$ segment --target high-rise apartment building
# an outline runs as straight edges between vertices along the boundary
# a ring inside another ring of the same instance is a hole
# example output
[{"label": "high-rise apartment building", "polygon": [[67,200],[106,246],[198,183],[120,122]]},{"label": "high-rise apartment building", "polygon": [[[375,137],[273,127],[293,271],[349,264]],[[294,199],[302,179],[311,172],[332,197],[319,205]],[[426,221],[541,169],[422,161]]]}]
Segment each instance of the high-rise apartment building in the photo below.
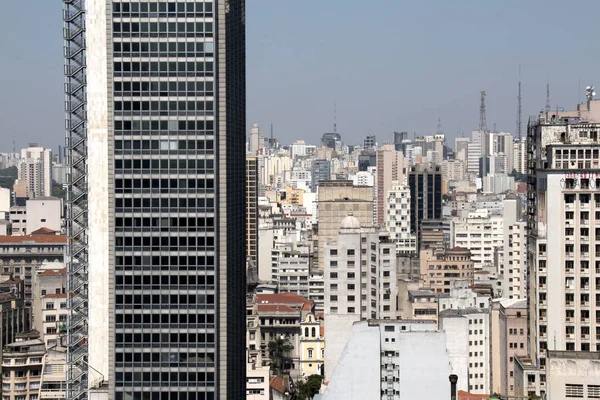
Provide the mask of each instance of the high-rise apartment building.
[{"label": "high-rise apartment building", "polygon": [[415,234],[411,233],[410,225],[411,219],[411,197],[410,188],[405,184],[395,182],[387,193],[386,210],[386,220],[385,227],[390,234],[392,239],[396,244],[396,253],[416,252],[417,246]]},{"label": "high-rise apartment building", "polygon": [[258,161],[257,157],[246,157],[246,259],[258,264],[258,194],[259,190],[258,171]]},{"label": "high-rise apartment building", "polygon": [[[587,103],[579,105],[578,111],[542,114],[528,125],[528,173],[529,177],[528,198],[528,251],[529,279],[530,356],[541,370],[542,375],[546,374],[547,350],[560,351],[600,351],[600,195],[596,192],[600,185],[599,167],[600,153],[599,140],[600,122],[599,101],[589,99]],[[542,381],[541,391],[545,391],[545,382]]]},{"label": "high-rise apartment building", "polygon": [[258,123],[253,123],[251,128],[249,136],[249,141],[248,150],[251,156],[255,156],[259,155],[260,151],[264,148],[265,143],[264,142],[264,136],[260,133],[260,129]]},{"label": "high-rise apartment building", "polygon": [[30,144],[29,147],[21,150],[21,158],[17,164],[18,170],[18,178],[17,185],[23,185],[26,190],[26,196],[30,198],[45,196],[51,196],[52,192],[52,150],[41,147],[36,144]]},{"label": "high-rise apartment building", "polygon": [[191,399],[243,398],[245,394],[245,289],[245,21],[243,0],[148,2],[105,0],[65,1],[64,19],[68,163],[70,168],[68,203],[68,287],[70,312],[68,338],[69,399],[86,398],[88,386],[101,388],[106,398],[119,400],[139,397]]},{"label": "high-rise apartment building", "polygon": [[411,232],[417,236],[417,245],[419,242],[419,234],[421,222],[428,219],[441,219],[442,215],[442,175],[440,166],[426,166],[421,164],[412,167],[409,173],[408,182],[411,194]]},{"label": "high-rise apartment building", "polygon": [[490,214],[488,209],[478,209],[473,212],[469,212],[467,217],[463,219],[453,221],[453,246],[459,246],[470,250],[472,254],[472,259],[477,269],[494,263],[494,257],[496,250],[503,247],[504,235],[503,224],[504,220],[502,216]]},{"label": "high-rise apartment building", "polygon": [[522,174],[527,174],[527,167],[526,163],[527,155],[527,151],[526,146],[527,142],[526,138],[516,138],[513,143],[513,170],[517,170],[515,171]]},{"label": "high-rise apartment building", "polygon": [[376,183],[375,189],[376,191],[376,206],[375,210],[376,220],[376,224],[381,227],[385,226],[386,218],[386,198],[388,190],[390,190],[394,181],[404,183],[405,177],[404,157],[402,153],[396,150],[392,144],[385,144],[377,152]]},{"label": "high-rise apartment building", "polygon": [[325,278],[325,335],[327,342],[325,353],[325,373],[327,378],[331,376],[352,330],[353,323],[365,319],[395,319],[397,314],[396,303],[397,292],[396,277],[396,260],[395,245],[390,239],[390,234],[375,227],[363,227],[358,219],[350,212],[338,227],[339,232],[336,241],[328,241],[325,245],[324,268]]}]

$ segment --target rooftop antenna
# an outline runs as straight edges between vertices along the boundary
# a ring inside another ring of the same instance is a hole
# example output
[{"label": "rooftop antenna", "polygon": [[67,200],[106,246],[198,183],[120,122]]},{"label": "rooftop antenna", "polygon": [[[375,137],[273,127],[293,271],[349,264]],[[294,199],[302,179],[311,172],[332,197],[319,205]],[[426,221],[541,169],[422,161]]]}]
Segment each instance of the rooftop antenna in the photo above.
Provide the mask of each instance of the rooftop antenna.
[{"label": "rooftop antenna", "polygon": [[549,75],[546,87],[546,104],[545,109],[546,113],[550,112],[551,107],[550,104],[550,88]]},{"label": "rooftop antenna", "polygon": [[519,80],[518,84],[517,111],[516,133],[517,137],[521,138],[522,136],[522,106],[521,85],[521,66],[519,66]]},{"label": "rooftop antenna", "polygon": [[437,128],[437,132],[435,132],[439,135],[443,134],[442,128],[442,124],[440,114],[438,109],[438,117]]},{"label": "rooftop antenna", "polygon": [[336,104],[334,101],[334,123],[333,125],[334,133],[337,133],[337,129],[336,112]]},{"label": "rooftop antenna", "polygon": [[496,125],[496,124],[494,121],[493,128],[493,132],[497,132]]},{"label": "rooftop antenna", "polygon": [[487,132],[486,111],[485,99],[486,97],[486,91],[481,91],[480,94],[481,95],[480,104],[479,126],[479,131],[483,132]]},{"label": "rooftop antenna", "polygon": [[579,104],[581,100],[581,80],[579,77],[578,84],[578,93],[577,104]]},{"label": "rooftop antenna", "polygon": [[16,153],[16,144],[14,139],[13,142],[13,154]]},{"label": "rooftop antenna", "polygon": [[274,142],[273,139],[273,122],[271,121],[270,128],[270,132],[271,144],[272,146]]}]

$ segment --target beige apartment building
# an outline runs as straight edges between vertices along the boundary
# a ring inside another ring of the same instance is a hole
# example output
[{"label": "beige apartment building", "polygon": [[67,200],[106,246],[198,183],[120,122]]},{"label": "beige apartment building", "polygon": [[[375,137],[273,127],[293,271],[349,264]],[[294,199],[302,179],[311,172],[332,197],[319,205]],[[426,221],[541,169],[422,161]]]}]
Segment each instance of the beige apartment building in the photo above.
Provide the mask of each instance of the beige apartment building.
[{"label": "beige apartment building", "polygon": [[373,187],[363,186],[354,186],[352,181],[323,181],[319,183],[318,198],[318,261],[317,265],[322,269],[324,265],[324,245],[329,241],[336,241],[342,220],[347,217],[349,212],[352,212],[354,217],[357,218],[361,226],[371,226],[373,223],[373,214],[374,194]]},{"label": "beige apartment building", "polygon": [[467,249],[456,247],[452,249],[448,249],[441,253],[434,253],[434,249],[425,249],[420,251],[420,263],[421,277],[424,287],[429,288],[438,293],[450,293],[454,281],[461,281],[468,280],[472,285],[474,277],[474,265],[471,259],[471,252]]},{"label": "beige apartment building", "polygon": [[527,356],[527,326],[528,316],[527,299],[505,299],[503,300],[497,300],[492,302],[491,328],[492,330],[491,338],[492,344],[492,391],[505,396],[514,396],[516,391],[515,388],[515,358],[519,357],[522,358]]}]

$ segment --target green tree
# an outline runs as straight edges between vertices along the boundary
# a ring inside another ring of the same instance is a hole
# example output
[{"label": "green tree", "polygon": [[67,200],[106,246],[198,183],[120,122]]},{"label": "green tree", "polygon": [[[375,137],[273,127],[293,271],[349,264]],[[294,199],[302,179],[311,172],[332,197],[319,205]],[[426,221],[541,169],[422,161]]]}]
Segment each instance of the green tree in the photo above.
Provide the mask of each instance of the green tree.
[{"label": "green tree", "polygon": [[323,378],[321,375],[310,375],[306,381],[298,381],[296,388],[296,400],[312,400],[314,396],[319,393],[322,384]]},{"label": "green tree", "polygon": [[18,172],[17,167],[13,166],[5,169],[0,169],[0,187],[12,190],[15,182],[18,176]]},{"label": "green tree", "polygon": [[269,342],[269,353],[271,370],[279,373],[282,371],[288,354],[293,349],[293,345],[292,345],[287,337],[280,336]]}]

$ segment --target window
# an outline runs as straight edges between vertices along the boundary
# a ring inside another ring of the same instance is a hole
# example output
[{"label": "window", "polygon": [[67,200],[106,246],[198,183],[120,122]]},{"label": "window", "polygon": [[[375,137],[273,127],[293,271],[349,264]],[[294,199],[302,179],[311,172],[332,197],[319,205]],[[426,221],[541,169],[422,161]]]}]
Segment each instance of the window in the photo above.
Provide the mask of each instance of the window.
[{"label": "window", "polygon": [[565,393],[567,398],[583,398],[584,396],[583,389],[583,385],[581,384],[566,384],[565,387]]},{"label": "window", "polygon": [[337,249],[330,249],[330,256],[337,256]]},{"label": "window", "polygon": [[587,386],[588,392],[588,398],[596,398],[600,399],[600,385],[589,385]]},{"label": "window", "polygon": [[313,358],[314,349],[313,348],[309,348],[308,351],[308,358]]},{"label": "window", "polygon": [[350,256],[354,256],[355,254],[355,250],[353,249],[348,249],[347,251],[347,255]]},{"label": "window", "polygon": [[46,309],[54,309],[54,303],[49,302],[47,303],[46,304]]},{"label": "window", "polygon": [[311,331],[312,335],[310,336],[315,337],[316,337],[316,328],[314,327],[312,327]]}]

